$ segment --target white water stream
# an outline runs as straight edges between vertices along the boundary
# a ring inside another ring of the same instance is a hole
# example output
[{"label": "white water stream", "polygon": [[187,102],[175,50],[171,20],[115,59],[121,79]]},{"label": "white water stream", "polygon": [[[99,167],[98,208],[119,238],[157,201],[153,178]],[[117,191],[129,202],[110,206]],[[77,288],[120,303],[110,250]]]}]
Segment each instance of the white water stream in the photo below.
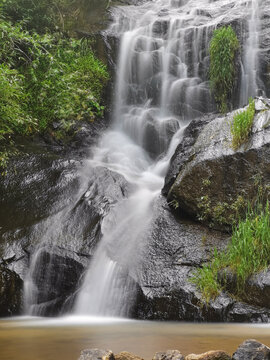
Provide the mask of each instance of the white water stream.
[{"label": "white water stream", "polygon": [[260,89],[259,81],[258,76],[258,58],[260,42],[259,40],[260,30],[260,8],[261,4],[260,0],[251,0],[251,4],[247,3],[249,15],[247,40],[244,47],[244,51],[243,58],[241,66],[241,77],[240,100],[240,105],[243,106],[247,104],[250,97],[254,97],[256,95],[263,95],[259,93]]},{"label": "white water stream", "polygon": [[[113,22],[107,34],[121,37],[115,92],[115,105],[112,128],[102,136],[93,156],[87,163],[88,167],[103,166],[124,176],[131,185],[133,189],[129,197],[116,203],[102,222],[101,229],[103,236],[85,276],[77,297],[74,312],[78,314],[120,316],[128,316],[133,302],[136,296],[136,269],[140,260],[140,253],[147,235],[147,230],[152,218],[152,204],[162,188],[169,162],[183,134],[183,130],[190,120],[215,109],[209,89],[208,78],[209,59],[208,54],[209,43],[214,29],[221,24],[227,24],[247,18],[249,33],[242,62],[241,102],[245,103],[250,95],[255,95],[257,91],[257,75],[256,71],[259,23],[259,6],[256,0],[158,0],[145,2],[138,6],[124,6],[113,9]],[[35,266],[36,257],[33,257],[26,286],[26,304],[33,304],[34,289],[31,280]],[[29,305],[28,312],[32,313]]]},{"label": "white water stream", "polygon": [[[229,17],[231,21],[246,10],[246,2],[222,0],[218,1],[196,0],[169,1],[160,0],[139,6],[122,7],[115,10],[113,24],[109,33],[122,34],[117,73],[116,95],[113,128],[104,135],[90,165],[102,165],[123,175],[130,182],[134,184],[135,189],[129,198],[118,203],[103,222],[102,226],[103,238],[86,275],[76,303],[75,312],[82,314],[121,316],[127,316],[137,288],[132,278],[136,279],[136,267],[140,259],[140,252],[152,215],[151,204],[162,188],[169,161],[181,137],[183,128],[193,118],[213,109],[212,101],[207,81],[208,56],[207,51],[213,29]],[[249,36],[245,50],[244,69],[243,93],[245,97],[256,93],[256,50],[258,46],[258,7],[253,0],[248,6],[252,13],[249,23]],[[109,256],[116,253],[115,258]]]}]

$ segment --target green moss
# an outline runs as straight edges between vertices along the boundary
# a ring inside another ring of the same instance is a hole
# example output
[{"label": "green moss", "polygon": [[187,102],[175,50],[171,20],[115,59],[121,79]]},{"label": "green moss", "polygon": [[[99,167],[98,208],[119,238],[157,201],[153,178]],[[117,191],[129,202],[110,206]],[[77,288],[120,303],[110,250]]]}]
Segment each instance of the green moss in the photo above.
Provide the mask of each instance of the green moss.
[{"label": "green moss", "polygon": [[247,109],[241,112],[239,112],[233,117],[233,121],[231,125],[232,141],[232,149],[237,150],[241,145],[247,141],[253,125],[253,122],[255,114],[255,101],[251,99],[249,101],[249,105]]},{"label": "green moss", "polygon": [[235,84],[235,76],[236,68],[235,70],[236,55],[239,48],[239,42],[235,33],[231,26],[224,26],[214,31],[212,39],[210,43],[210,85],[219,109],[221,112],[226,113],[228,106],[228,102]]},{"label": "green moss", "polygon": [[247,206],[247,202],[242,195],[238,195],[235,201],[231,201],[230,203],[224,202],[217,202],[213,199],[209,197],[208,192],[211,185],[211,179],[202,179],[201,193],[206,194],[197,199],[197,204],[199,211],[197,215],[198,220],[200,221],[209,223],[210,227],[216,227],[220,225],[224,225],[231,228],[239,219],[242,215]]}]

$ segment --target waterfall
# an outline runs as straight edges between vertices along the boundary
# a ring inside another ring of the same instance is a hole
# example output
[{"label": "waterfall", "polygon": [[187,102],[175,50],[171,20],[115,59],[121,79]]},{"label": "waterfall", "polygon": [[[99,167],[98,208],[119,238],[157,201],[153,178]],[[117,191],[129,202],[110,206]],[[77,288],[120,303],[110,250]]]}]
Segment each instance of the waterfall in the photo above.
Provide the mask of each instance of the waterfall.
[{"label": "waterfall", "polygon": [[103,237],[84,279],[75,307],[75,312],[81,314],[121,316],[128,316],[136,295],[136,268],[140,259],[140,252],[147,236],[147,230],[152,218],[152,203],[161,190],[169,161],[182,135],[183,130],[190,120],[214,109],[207,79],[209,60],[207,51],[213,30],[229,14],[232,19],[239,9],[244,9],[244,2],[199,0],[173,1],[158,0],[138,6],[119,7],[114,10],[114,21],[108,33],[121,36],[117,73],[115,105],[113,126],[102,138],[91,161],[92,166],[102,165],[123,175],[135,188],[129,198],[119,202],[104,220],[102,224]]},{"label": "waterfall", "polygon": [[250,7],[249,11],[248,28],[248,35],[246,43],[244,46],[244,51],[243,58],[241,66],[241,77],[240,100],[240,105],[243,106],[247,104],[250,97],[255,97],[253,96],[259,95],[260,87],[258,76],[258,60],[259,49],[260,19],[260,0],[251,0],[251,3],[248,3],[249,7]]},{"label": "waterfall", "polygon": [[[259,6],[256,0],[249,2],[244,0],[157,0],[144,2],[136,6],[131,5],[115,7],[112,11],[113,22],[105,35],[119,38],[120,42],[115,87],[115,101],[111,128],[103,134],[97,146],[92,149],[92,157],[84,162],[86,178],[89,169],[94,169],[101,166],[121,175],[129,182],[131,190],[128,196],[120,198],[110,206],[109,211],[101,222],[101,239],[80,284],[74,308],[74,313],[81,314],[116,316],[130,316],[138,289],[136,272],[147,237],[147,232],[151,223],[153,202],[160,193],[171,158],[183,135],[184,129],[191,120],[215,109],[215,105],[209,89],[208,77],[209,61],[208,47],[213,31],[221,24],[242,23],[246,16],[248,3],[250,13],[248,35],[242,65],[241,102],[245,103],[250,95],[254,95],[258,90],[257,67],[257,52],[259,45]],[[42,243],[47,244],[48,236],[55,239],[67,236],[69,241],[73,234],[72,230],[71,211],[67,207],[54,220],[57,225],[54,230],[50,230],[50,219],[42,236]],[[32,258],[29,272],[25,284],[25,294],[28,313],[36,314],[38,293],[33,280],[37,271],[41,251],[39,246]],[[84,179],[78,194],[74,197],[77,202],[84,193]]]}]

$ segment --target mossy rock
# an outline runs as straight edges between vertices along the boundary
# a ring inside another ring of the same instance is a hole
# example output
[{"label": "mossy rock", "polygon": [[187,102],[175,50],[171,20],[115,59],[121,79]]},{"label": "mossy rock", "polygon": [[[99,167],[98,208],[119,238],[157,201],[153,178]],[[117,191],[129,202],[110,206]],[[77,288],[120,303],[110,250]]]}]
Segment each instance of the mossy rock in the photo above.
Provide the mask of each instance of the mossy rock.
[{"label": "mossy rock", "polygon": [[[179,147],[172,161],[171,168],[178,168],[176,163],[181,158],[186,160],[179,162],[179,172],[168,194],[168,200],[174,207],[207,224],[214,228],[229,231],[233,225],[245,211],[248,204],[256,201],[259,192],[269,195],[270,181],[270,127],[267,121],[270,111],[266,100],[256,99],[256,104],[260,101],[264,101],[269,110],[256,111],[252,131],[247,141],[235,151],[232,146],[231,124],[235,111],[223,117],[218,117],[206,125],[201,127],[196,138],[189,147]],[[166,178],[167,185],[173,179]],[[192,132],[187,129],[188,134]],[[193,126],[192,122],[189,127]]]}]

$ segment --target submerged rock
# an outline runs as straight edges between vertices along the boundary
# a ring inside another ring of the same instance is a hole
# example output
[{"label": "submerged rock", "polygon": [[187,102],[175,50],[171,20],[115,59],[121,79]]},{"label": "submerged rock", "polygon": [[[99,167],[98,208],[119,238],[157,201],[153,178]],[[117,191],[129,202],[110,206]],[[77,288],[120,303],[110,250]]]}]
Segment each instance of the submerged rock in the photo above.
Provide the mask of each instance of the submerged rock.
[{"label": "submerged rock", "polygon": [[270,358],[270,348],[259,342],[255,340],[251,339],[247,340],[241,344],[233,355],[232,360],[246,360],[250,359],[255,360],[269,360]]},{"label": "submerged rock", "polygon": [[[252,201],[258,194],[258,185],[263,185],[266,190],[270,187],[270,121],[270,108],[267,101],[263,99],[256,99],[256,106],[263,102],[267,110],[259,111],[255,116],[252,132],[247,142],[234,152],[231,145],[232,137],[230,125],[236,112],[231,113],[224,117],[216,118],[204,127],[202,122],[195,121],[190,124],[186,130],[188,141],[184,140],[178,147],[172,160],[166,180],[164,192],[168,192],[168,200],[177,203],[178,208],[191,216],[222,230],[229,230],[237,213],[241,213],[247,204],[247,200]],[[176,180],[174,178],[178,168],[178,174]]]}]

